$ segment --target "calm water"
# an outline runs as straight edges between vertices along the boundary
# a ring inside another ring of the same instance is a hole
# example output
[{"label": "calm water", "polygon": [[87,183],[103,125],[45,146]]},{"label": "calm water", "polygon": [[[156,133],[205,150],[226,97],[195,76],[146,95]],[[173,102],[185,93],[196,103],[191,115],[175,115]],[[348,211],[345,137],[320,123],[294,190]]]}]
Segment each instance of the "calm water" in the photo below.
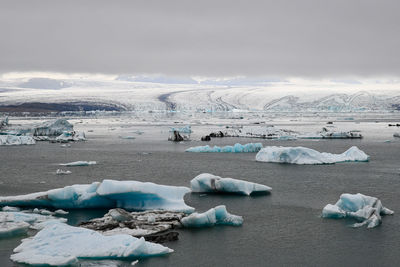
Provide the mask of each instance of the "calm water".
[{"label": "calm water", "polygon": [[[252,139],[234,138],[213,139],[209,144],[229,144],[261,141],[264,145],[303,146],[326,152],[341,153],[354,144],[371,156],[371,161],[367,163],[346,163],[331,165],[301,166],[263,163],[255,162],[255,154],[208,154],[184,153],[185,148],[206,143],[194,142],[175,144],[166,141],[166,127],[145,126],[114,131],[94,128],[87,142],[74,144],[69,148],[63,148],[58,144],[40,142],[33,146],[15,147],[0,147],[0,195],[14,195],[46,190],[78,183],[88,183],[105,179],[148,181],[163,184],[188,186],[191,179],[204,171],[225,177],[231,177],[265,184],[274,188],[271,195],[253,197],[187,194],[185,198],[186,202],[201,212],[217,205],[225,204],[229,212],[245,217],[242,227],[219,227],[180,231],[179,241],[164,244],[176,251],[168,256],[142,259],[137,266],[356,266],[398,266],[400,237],[399,197],[400,187],[400,142],[391,137],[395,129],[389,129],[386,123],[358,123],[344,124],[342,128],[361,129],[366,138],[359,140],[290,141],[282,142]],[[354,229],[347,226],[353,221],[337,220],[325,220],[320,218],[321,209],[328,203],[335,203],[343,192],[354,193],[358,192],[380,198],[385,206],[395,211],[395,216],[385,216],[380,227],[370,230],[363,228]],[[0,266],[14,266],[9,257],[13,250],[20,242],[19,238],[0,240]],[[78,160],[94,160],[99,162],[96,166],[70,168],[72,175],[58,176],[54,174],[58,164]],[[101,209],[88,212],[75,211],[70,214],[69,223],[74,224],[102,214]],[[139,129],[145,132],[133,140],[119,139],[118,135]],[[206,126],[192,127],[199,135],[207,130]],[[392,143],[384,143],[389,138]],[[309,126],[299,126],[305,129]],[[122,264],[129,265],[130,261]]]}]

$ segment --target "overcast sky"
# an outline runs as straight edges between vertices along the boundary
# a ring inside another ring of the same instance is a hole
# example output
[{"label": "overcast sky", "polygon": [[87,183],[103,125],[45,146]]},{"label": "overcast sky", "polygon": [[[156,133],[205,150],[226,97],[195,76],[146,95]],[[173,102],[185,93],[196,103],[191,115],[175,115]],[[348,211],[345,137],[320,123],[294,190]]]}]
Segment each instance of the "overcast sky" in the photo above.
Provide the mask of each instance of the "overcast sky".
[{"label": "overcast sky", "polygon": [[178,76],[194,75],[213,76],[232,76],[237,75],[274,77],[283,76],[326,77],[357,76],[400,76],[400,1],[338,0],[293,1],[275,0],[254,1],[180,0],[105,1],[99,0],[88,1],[54,0],[0,0],[0,72],[21,71],[44,71],[124,74],[157,73]]}]

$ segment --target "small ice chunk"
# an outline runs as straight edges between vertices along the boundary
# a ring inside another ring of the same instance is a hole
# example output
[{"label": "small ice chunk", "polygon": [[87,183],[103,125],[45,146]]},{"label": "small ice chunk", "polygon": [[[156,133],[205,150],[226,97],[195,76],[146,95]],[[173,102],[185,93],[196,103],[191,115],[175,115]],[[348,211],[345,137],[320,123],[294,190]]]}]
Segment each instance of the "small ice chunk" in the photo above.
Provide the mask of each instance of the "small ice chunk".
[{"label": "small ice chunk", "polygon": [[76,166],[86,166],[95,165],[98,163],[95,161],[75,161],[77,162],[73,162],[62,164],[58,164],[61,166],[65,166],[69,167]]},{"label": "small ice chunk", "polygon": [[223,178],[208,173],[204,173],[197,176],[191,180],[191,188],[193,192],[197,192],[201,193],[208,192],[219,192],[236,193],[240,194],[249,195],[253,193],[262,192],[269,192],[273,189],[265,185],[249,182],[243,180],[239,180],[231,178]]},{"label": "small ice chunk", "polygon": [[143,237],[139,239],[128,235],[121,235],[105,236],[95,231],[83,228],[70,226],[62,223],[53,223],[47,225],[32,238],[23,239],[21,244],[16,248],[10,258],[15,262],[34,265],[50,265],[54,266],[76,264],[80,258],[85,259],[118,259],[139,258],[143,257],[164,255],[173,252],[173,250],[161,245],[145,241]]},{"label": "small ice chunk", "polygon": [[352,218],[360,222],[360,223],[353,224],[353,227],[359,227],[367,224],[367,228],[372,228],[378,226],[381,222],[381,215],[389,215],[393,214],[393,211],[382,206],[382,204],[380,200],[374,197],[364,195],[359,193],[357,194],[346,194],[341,194],[340,198],[335,205],[329,204],[324,207],[322,213],[322,218],[346,218],[344,217]]},{"label": "small ice chunk", "polygon": [[203,213],[193,213],[190,215],[181,219],[181,223],[186,227],[208,227],[216,225],[226,225],[239,226],[243,224],[243,219],[241,216],[233,215],[227,212],[225,205],[220,205],[207,211]]},{"label": "small ice chunk", "polygon": [[346,151],[341,154],[334,154],[323,152],[322,153],[312,149],[303,147],[285,147],[269,146],[262,149],[257,153],[256,158],[257,161],[266,162],[282,163],[299,164],[330,164],[342,162],[364,162],[369,160],[369,156],[355,146],[351,147]]},{"label": "small ice chunk", "polygon": [[61,209],[58,209],[53,212],[57,215],[66,215],[70,213]]},{"label": "small ice chunk", "polygon": [[17,207],[5,206],[2,208],[2,211],[15,212],[21,211],[19,210],[21,209]]},{"label": "small ice chunk", "polygon": [[71,171],[67,170],[57,169],[56,172],[57,175],[67,175],[73,173]]}]

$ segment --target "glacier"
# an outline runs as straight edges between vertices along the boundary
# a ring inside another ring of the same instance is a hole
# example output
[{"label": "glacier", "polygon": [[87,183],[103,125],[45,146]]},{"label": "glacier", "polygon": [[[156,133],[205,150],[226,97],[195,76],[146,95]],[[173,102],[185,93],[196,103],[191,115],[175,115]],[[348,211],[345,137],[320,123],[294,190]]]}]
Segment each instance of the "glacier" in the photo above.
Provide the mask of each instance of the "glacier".
[{"label": "glacier", "polygon": [[3,146],[20,145],[32,145],[36,143],[36,142],[32,136],[24,136],[6,135],[0,135],[0,146],[5,145]]},{"label": "glacier", "polygon": [[342,162],[364,162],[369,161],[369,157],[366,153],[359,149],[355,146],[353,146],[346,151],[341,154],[335,154],[323,152],[322,153],[312,149],[303,147],[287,147],[269,146],[262,149],[257,153],[256,157],[256,161],[265,162],[283,163],[298,164],[332,164]]},{"label": "glacier", "polygon": [[43,192],[33,193],[25,195],[0,197],[0,206],[28,206],[32,207],[37,206],[63,209],[86,208],[122,208],[130,210],[153,210],[158,209],[163,210],[180,211],[190,213],[195,209],[186,205],[183,198],[186,193],[190,192],[190,188],[179,186],[174,186],[160,185],[147,182],[129,181],[104,180],[101,182],[95,182],[91,184],[77,184]]},{"label": "glacier", "polygon": [[77,264],[80,258],[87,259],[128,259],[163,255],[173,252],[173,250],[161,245],[145,241],[143,237],[139,239],[128,235],[119,235],[105,236],[92,230],[83,228],[70,226],[63,223],[54,223],[46,226],[33,237],[29,238],[23,239],[21,244],[16,248],[10,258],[15,262],[34,265],[42,265],[61,266]]},{"label": "glacier", "polygon": [[329,204],[324,207],[322,211],[322,218],[332,218],[336,219],[343,218],[352,218],[360,222],[352,225],[354,227],[359,227],[365,225],[369,228],[373,228],[382,223],[381,215],[391,215],[395,212],[389,209],[384,207],[381,202],[378,198],[364,195],[359,193],[353,194],[345,193],[341,195],[339,200],[333,205]]},{"label": "glacier", "polygon": [[189,147],[191,148],[186,149],[186,152],[205,152],[212,153],[214,152],[219,153],[219,152],[226,153],[254,153],[260,151],[263,147],[261,143],[250,143],[243,145],[236,143],[235,145],[231,146],[227,146],[221,147],[217,146],[211,147],[209,145],[203,146]]},{"label": "glacier", "polygon": [[243,217],[235,215],[228,213],[225,205],[221,205],[214,208],[212,208],[207,211],[203,213],[193,213],[188,216],[181,219],[181,223],[182,223],[184,227],[189,227],[187,228],[196,227],[208,227],[216,225],[223,225],[240,226],[243,222]]},{"label": "glacier", "polygon": [[231,178],[222,178],[219,176],[207,173],[202,173],[194,178],[190,181],[192,192],[197,192],[201,193],[208,192],[220,192],[241,194],[245,195],[249,195],[253,193],[266,193],[271,192],[272,188],[265,185],[250,182]]}]

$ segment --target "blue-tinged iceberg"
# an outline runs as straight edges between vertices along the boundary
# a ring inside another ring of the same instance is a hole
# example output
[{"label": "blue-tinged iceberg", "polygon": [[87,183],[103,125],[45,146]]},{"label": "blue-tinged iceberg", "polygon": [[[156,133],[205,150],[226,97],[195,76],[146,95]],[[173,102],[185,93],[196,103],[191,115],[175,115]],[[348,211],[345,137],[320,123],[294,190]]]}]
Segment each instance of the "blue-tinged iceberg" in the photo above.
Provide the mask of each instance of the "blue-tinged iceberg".
[{"label": "blue-tinged iceberg", "polygon": [[0,135],[0,146],[3,145],[32,145],[36,143],[33,137],[31,136],[25,136],[7,135]]},{"label": "blue-tinged iceberg", "polygon": [[78,184],[48,191],[16,196],[0,197],[0,206],[34,206],[58,208],[64,209],[83,208],[122,208],[130,210],[151,210],[158,209],[162,210],[179,211],[190,213],[195,209],[186,205],[183,198],[185,194],[191,191],[188,187],[159,185],[152,183],[147,183],[135,181],[127,181],[103,180],[103,182],[95,182],[91,184]]},{"label": "blue-tinged iceberg", "polygon": [[42,265],[61,266],[77,264],[79,259],[124,259],[163,255],[173,252],[173,250],[158,244],[145,241],[143,237],[139,239],[128,235],[121,235],[105,236],[92,230],[83,228],[70,226],[62,223],[54,223],[47,226],[31,238],[23,239],[21,244],[15,248],[10,260],[20,263],[35,265]]},{"label": "blue-tinged iceberg", "polygon": [[265,185],[250,182],[231,178],[224,178],[207,173],[204,173],[197,176],[191,180],[191,188],[193,192],[217,192],[234,193],[246,195],[249,195],[253,193],[266,193],[271,192],[272,188]]},{"label": "blue-tinged iceberg", "polygon": [[334,154],[323,152],[322,153],[312,149],[303,147],[285,147],[269,146],[262,149],[257,153],[256,158],[257,161],[266,162],[282,163],[299,164],[330,164],[342,162],[364,162],[369,160],[369,156],[361,150],[354,146],[350,148],[346,151],[341,154]]},{"label": "blue-tinged iceberg", "polygon": [[229,213],[224,205],[220,205],[207,211],[203,213],[193,213],[190,215],[181,219],[181,222],[184,227],[208,227],[216,225],[223,225],[240,226],[243,222],[243,217],[235,215]]},{"label": "blue-tinged iceberg", "polygon": [[227,146],[221,147],[217,146],[211,147],[209,145],[203,146],[189,147],[191,148],[186,149],[186,152],[211,152],[234,153],[252,153],[260,151],[263,147],[261,143],[250,143],[243,145],[236,143],[235,145],[231,146]]},{"label": "blue-tinged iceberg", "polygon": [[329,204],[324,207],[322,213],[322,218],[332,218],[336,219],[341,218],[351,218],[355,219],[360,222],[352,225],[354,227],[359,227],[367,224],[367,228],[373,228],[377,226],[381,223],[381,215],[391,215],[395,212],[389,209],[384,207],[379,199],[374,197],[368,196],[359,193],[357,194],[342,194],[339,199],[335,205]]}]

